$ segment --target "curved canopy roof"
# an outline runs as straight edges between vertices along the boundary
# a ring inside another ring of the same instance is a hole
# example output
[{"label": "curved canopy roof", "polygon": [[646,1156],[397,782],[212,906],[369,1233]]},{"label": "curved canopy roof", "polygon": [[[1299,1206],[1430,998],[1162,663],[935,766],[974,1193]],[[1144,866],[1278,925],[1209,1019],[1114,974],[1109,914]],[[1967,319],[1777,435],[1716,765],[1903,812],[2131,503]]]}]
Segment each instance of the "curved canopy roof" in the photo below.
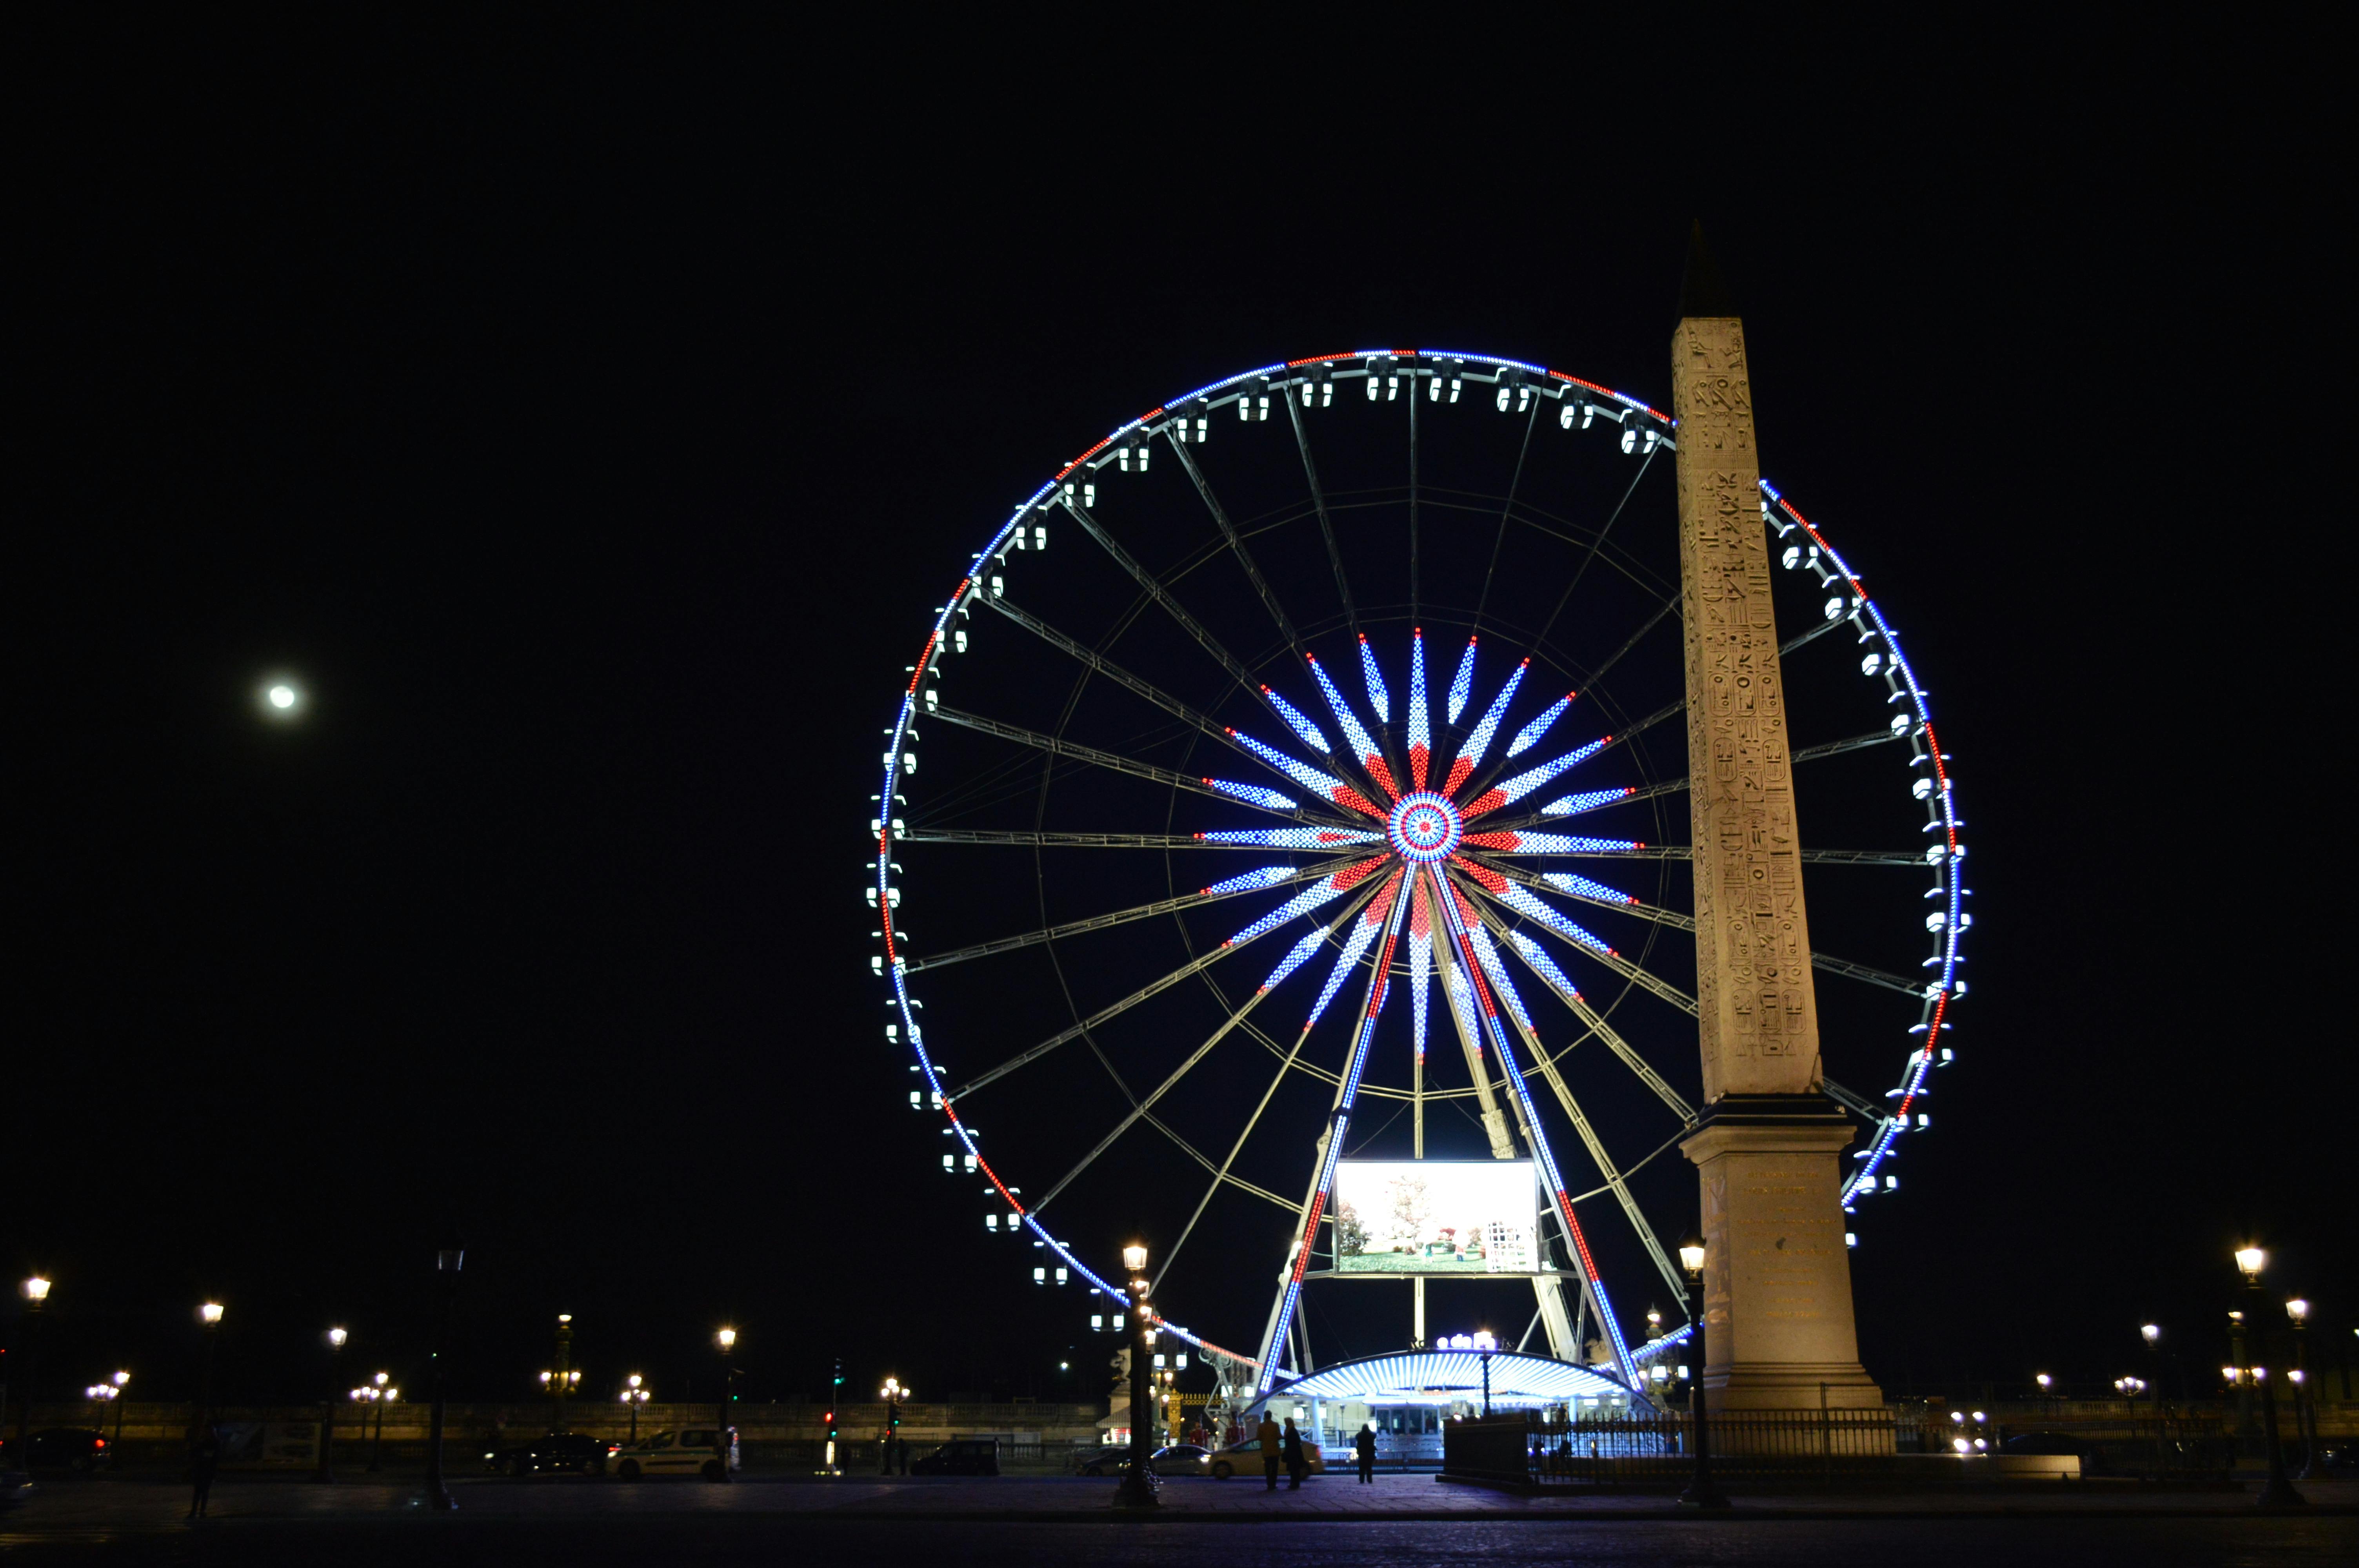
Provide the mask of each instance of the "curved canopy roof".
[{"label": "curved canopy roof", "polygon": [[[1338,1363],[1275,1388],[1267,1398],[1355,1399],[1387,1403],[1435,1403],[1481,1395],[1484,1386],[1483,1357],[1473,1352],[1451,1350],[1395,1353]],[[1490,1387],[1493,1402],[1560,1402],[1577,1397],[1628,1396],[1622,1383],[1571,1362],[1502,1350],[1490,1356]]]}]

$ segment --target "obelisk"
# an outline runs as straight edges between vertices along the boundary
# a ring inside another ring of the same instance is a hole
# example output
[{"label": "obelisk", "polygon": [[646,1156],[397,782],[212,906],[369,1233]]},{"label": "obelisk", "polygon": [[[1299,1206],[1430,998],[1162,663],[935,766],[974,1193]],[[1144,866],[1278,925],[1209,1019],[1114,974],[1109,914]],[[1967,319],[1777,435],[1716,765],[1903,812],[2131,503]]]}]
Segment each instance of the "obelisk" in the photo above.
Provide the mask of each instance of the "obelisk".
[{"label": "obelisk", "polygon": [[1882,1394],[1859,1364],[1841,1197],[1841,1152],[1852,1137],[1847,1119],[1822,1090],[1819,1033],[1744,331],[1697,225],[1692,234],[1673,357],[1701,1045],[1705,1111],[1681,1148],[1699,1168],[1705,1241],[1703,1389],[1711,1410],[1809,1410],[1882,1406]]}]

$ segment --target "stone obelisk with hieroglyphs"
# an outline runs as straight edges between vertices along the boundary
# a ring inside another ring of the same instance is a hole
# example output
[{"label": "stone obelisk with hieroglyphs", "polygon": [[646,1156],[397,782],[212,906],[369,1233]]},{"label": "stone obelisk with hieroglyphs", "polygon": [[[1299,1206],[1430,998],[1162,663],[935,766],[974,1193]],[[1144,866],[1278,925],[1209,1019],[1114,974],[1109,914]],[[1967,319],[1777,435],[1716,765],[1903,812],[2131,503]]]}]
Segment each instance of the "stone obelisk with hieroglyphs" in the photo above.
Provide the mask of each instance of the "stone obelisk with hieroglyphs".
[{"label": "stone obelisk with hieroglyphs", "polygon": [[1859,1363],[1841,1202],[1841,1152],[1852,1138],[1848,1121],[1822,1091],[1818,1025],[1744,330],[1697,228],[1691,243],[1673,355],[1700,1021],[1705,1111],[1681,1148],[1699,1168],[1705,1242],[1703,1390],[1713,1411],[1880,1407],[1883,1397]]}]

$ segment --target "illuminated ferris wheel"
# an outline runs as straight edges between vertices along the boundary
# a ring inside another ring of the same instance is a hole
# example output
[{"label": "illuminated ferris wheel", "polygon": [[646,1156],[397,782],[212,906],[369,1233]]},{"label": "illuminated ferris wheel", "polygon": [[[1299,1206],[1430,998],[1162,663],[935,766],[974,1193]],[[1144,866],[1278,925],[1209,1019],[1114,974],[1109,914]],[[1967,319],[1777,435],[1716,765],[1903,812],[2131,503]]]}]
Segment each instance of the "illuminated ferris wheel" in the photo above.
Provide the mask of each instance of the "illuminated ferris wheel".
[{"label": "illuminated ferris wheel", "polygon": [[[1380,350],[1263,366],[1187,395],[1119,427],[1057,472],[953,572],[887,730],[866,888],[891,1043],[911,1054],[909,1105],[939,1117],[941,1167],[1039,1282],[1123,1295],[1103,1261],[1142,1228],[1157,1235],[1156,1297],[1170,1332],[1241,1367],[1261,1390],[1312,1364],[1306,1288],[1332,1281],[1412,1284],[1411,1345],[1424,1342],[1427,1287],[1530,1281],[1531,1336],[1643,1393],[1647,1364],[1690,1328],[1647,1335],[1616,1307],[1608,1277],[1685,1299],[1664,1241],[1692,1210],[1693,1176],[1675,1149],[1699,1111],[1680,600],[1668,416],[1630,396],[1538,366],[1472,353]],[[1814,935],[1853,956],[1818,955],[1826,1090],[1862,1122],[1844,1207],[1892,1191],[1897,1144],[1930,1126],[1926,1098],[1962,980],[1965,844],[1923,688],[1882,608],[1822,531],[1765,482],[1803,842],[1802,857]],[[1249,1280],[1255,1312],[1202,1335],[1169,1322],[1224,1303]]]}]

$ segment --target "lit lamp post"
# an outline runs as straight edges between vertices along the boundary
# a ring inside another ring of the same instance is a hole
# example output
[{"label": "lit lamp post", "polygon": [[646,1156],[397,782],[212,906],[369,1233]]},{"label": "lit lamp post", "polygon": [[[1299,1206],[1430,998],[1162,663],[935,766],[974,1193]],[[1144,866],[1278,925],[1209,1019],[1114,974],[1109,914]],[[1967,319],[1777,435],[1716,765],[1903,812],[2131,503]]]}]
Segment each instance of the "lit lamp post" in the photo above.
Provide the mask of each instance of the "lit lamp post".
[{"label": "lit lamp post", "polygon": [[2035,1375],[2035,1382],[2039,1390],[2044,1403],[2050,1403],[2050,1407],[2046,1413],[2054,1414],[2050,1399],[2053,1389],[2053,1379],[2050,1374],[2041,1372]]},{"label": "lit lamp post", "polygon": [[463,1248],[451,1247],[438,1249],[436,1264],[440,1297],[436,1336],[429,1358],[429,1389],[430,1401],[428,1467],[426,1492],[428,1503],[436,1511],[453,1511],[457,1504],[445,1483],[443,1444],[446,1407],[445,1368],[457,1280],[463,1265]]},{"label": "lit lamp post", "polygon": [[[2268,1480],[2256,1502],[2263,1508],[2299,1506],[2307,1501],[2291,1485],[2284,1463],[2273,1390],[2266,1365],[2257,1362],[2249,1369],[2260,1390],[2269,1471]],[[2237,1249],[2234,1258],[2244,1278],[2248,1303],[2258,1308],[2262,1297],[2261,1276],[2267,1262],[2266,1251],[2256,1245]],[[2266,1357],[2266,1330],[2260,1326],[2264,1320],[2256,1314],[2250,1321],[2256,1338],[2253,1348]]]},{"label": "lit lamp post", "polygon": [[[1703,1390],[1703,1379],[1699,1375],[1690,1385],[1690,1404],[1695,1465],[1691,1485],[1678,1499],[1680,1504],[1705,1509],[1721,1509],[1730,1507],[1729,1499],[1716,1489],[1712,1480],[1709,1455],[1709,1411]],[[1701,1325],[1704,1271],[1708,1247],[1700,1231],[1691,1228],[1677,1247],[1686,1279],[1686,1299],[1684,1304],[1690,1324]]]},{"label": "lit lamp post", "polygon": [[633,1447],[636,1446],[636,1431],[640,1408],[647,1402],[650,1396],[649,1392],[643,1385],[643,1376],[635,1373],[628,1376],[625,1389],[620,1397],[630,1411],[629,1443]]},{"label": "lit lamp post", "polygon": [[2315,1398],[2307,1388],[2307,1319],[2310,1305],[2304,1298],[2288,1300],[2285,1307],[2291,1325],[2295,1364],[2289,1375],[2295,1389],[2297,1431],[2304,1444],[2304,1465],[2299,1473],[2299,1478],[2317,1478],[2318,1435],[2316,1426]]},{"label": "lit lamp post", "polygon": [[125,1404],[122,1397],[125,1392],[132,1375],[126,1370],[116,1370],[108,1380],[114,1391],[109,1397],[115,1406],[115,1443],[119,1454],[122,1443]]},{"label": "lit lamp post", "polygon": [[1155,1477],[1151,1474],[1149,1435],[1153,1405],[1152,1374],[1149,1360],[1154,1336],[1148,1325],[1151,1309],[1147,1299],[1148,1283],[1145,1276],[1149,1253],[1144,1245],[1133,1244],[1123,1249],[1123,1262],[1128,1272],[1132,1326],[1130,1411],[1131,1459],[1115,1494],[1115,1508],[1142,1509],[1159,1506]]},{"label": "lit lamp post", "polygon": [[[335,1406],[332,1397],[326,1403],[321,1428],[320,1457],[314,1478],[316,1482],[332,1484],[334,1480],[332,1450]],[[330,1350],[332,1379],[349,1336],[347,1330],[341,1326],[332,1326],[324,1336]]]},{"label": "lit lamp post", "polygon": [[23,1280],[20,1289],[27,1305],[23,1321],[26,1363],[25,1386],[18,1404],[16,1436],[12,1454],[21,1467],[26,1467],[30,1418],[38,1361],[40,1316],[53,1283],[47,1278],[37,1275]]},{"label": "lit lamp post", "polygon": [[225,1310],[222,1303],[205,1302],[201,1306],[198,1314],[202,1329],[205,1347],[201,1389],[199,1433],[211,1429],[213,1422],[212,1382],[214,1362],[220,1327]]},{"label": "lit lamp post", "polygon": [[366,1468],[369,1473],[377,1473],[381,1467],[381,1446],[385,1419],[384,1404],[397,1395],[397,1390],[388,1387],[390,1380],[388,1372],[379,1371],[374,1375],[371,1385],[364,1390],[369,1401],[375,1406],[375,1416],[371,1442],[370,1455]]},{"label": "lit lamp post", "polygon": [[571,1314],[560,1314],[556,1329],[553,1369],[540,1373],[540,1382],[552,1398],[551,1433],[565,1432],[564,1400],[579,1385],[581,1374],[571,1367]]},{"label": "lit lamp post", "polygon": [[730,1421],[732,1368],[729,1359],[738,1336],[734,1327],[724,1326],[717,1332],[715,1338],[722,1360],[722,1391],[718,1412],[717,1440],[722,1449],[720,1459],[720,1479],[726,1483],[732,1478],[729,1459],[733,1444]]},{"label": "lit lamp post", "polygon": [[886,1404],[887,1421],[882,1446],[881,1474],[892,1474],[897,1432],[901,1422],[900,1403],[909,1397],[909,1391],[899,1384],[897,1378],[888,1377],[880,1391],[880,1397]]}]

